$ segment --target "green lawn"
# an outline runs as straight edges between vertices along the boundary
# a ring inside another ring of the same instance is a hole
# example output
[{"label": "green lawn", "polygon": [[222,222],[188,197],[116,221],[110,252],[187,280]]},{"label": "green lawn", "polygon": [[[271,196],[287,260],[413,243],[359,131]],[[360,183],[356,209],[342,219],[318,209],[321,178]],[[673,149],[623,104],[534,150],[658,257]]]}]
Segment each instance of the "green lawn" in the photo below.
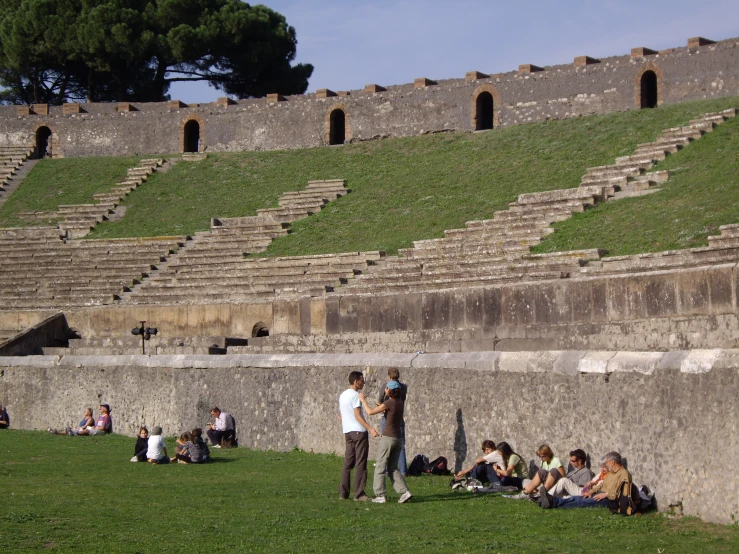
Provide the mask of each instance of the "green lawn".
[{"label": "green lawn", "polygon": [[43,159],[38,162],[19,187],[0,208],[0,227],[39,225],[38,221],[23,220],[17,217],[18,212],[41,211],[55,211],[59,205],[94,203],[93,194],[108,191],[126,176],[127,169],[135,167],[138,162],[138,157],[99,157],[95,158]]},{"label": "green lawn", "polygon": [[258,452],[243,448],[214,451],[214,463],[197,466],[178,465],[160,466],[129,462],[135,440],[127,437],[66,437],[37,432],[12,430],[0,432],[0,480],[3,498],[0,504],[0,542],[4,552],[157,552],[161,551],[204,552],[455,552],[662,552],[735,552],[739,550],[739,527],[710,525],[693,518],[671,519],[657,513],[631,518],[610,515],[605,509],[544,511],[531,502],[451,492],[445,477],[421,477],[408,479],[414,497],[409,504],[397,505],[397,495],[390,491],[388,505],[339,501],[337,491],[342,458],[301,452]]}]

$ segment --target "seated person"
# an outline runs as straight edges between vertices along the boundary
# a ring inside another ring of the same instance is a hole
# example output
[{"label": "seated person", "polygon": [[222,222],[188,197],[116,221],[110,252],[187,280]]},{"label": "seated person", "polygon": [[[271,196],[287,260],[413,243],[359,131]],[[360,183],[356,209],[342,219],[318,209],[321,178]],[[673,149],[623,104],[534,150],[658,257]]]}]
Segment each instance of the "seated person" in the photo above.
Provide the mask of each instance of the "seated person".
[{"label": "seated person", "polygon": [[565,474],[565,470],[559,458],[555,457],[551,449],[548,445],[544,444],[538,448],[536,453],[541,461],[541,466],[530,482],[523,488],[523,493],[527,495],[533,494],[538,491],[540,486],[544,485],[547,490],[553,487]]},{"label": "seated person", "polygon": [[460,481],[468,475],[470,478],[478,480],[483,483],[496,484],[500,481],[495,470],[495,465],[503,466],[503,460],[500,454],[496,449],[495,443],[491,440],[484,440],[482,443],[483,456],[476,458],[474,465],[462,470],[455,474],[455,480]]},{"label": "seated person", "polygon": [[570,452],[570,466],[573,468],[548,491],[549,495],[560,497],[581,495],[582,489],[587,485],[592,482],[594,475],[592,471],[585,466],[586,458],[585,452],[581,449],[577,449]]},{"label": "seated person", "polygon": [[192,432],[187,432],[182,435],[186,439],[185,441],[183,450],[175,456],[179,463],[201,463],[209,460],[209,450],[200,436],[195,437]]},{"label": "seated person", "polygon": [[202,461],[206,462],[210,460],[210,450],[205,442],[202,437],[202,428],[196,428],[191,431],[193,445],[197,448],[202,452]]},{"label": "seated person", "polygon": [[95,428],[95,422],[92,408],[87,408],[84,413],[83,417],[76,428],[67,427],[63,432],[56,429],[49,428],[49,433],[56,435],[78,435],[81,431]]},{"label": "seated person", "polygon": [[[609,507],[611,511],[627,515],[631,513],[620,507],[621,501],[626,500],[633,495],[632,477],[623,465],[622,456],[617,452],[610,452],[605,457],[608,473],[602,481],[591,488],[580,496],[572,496],[565,498],[560,498],[549,495],[545,489],[541,488],[539,503],[542,508],[574,508],[597,507]],[[634,502],[640,502],[637,492]]]},{"label": "seated person", "polygon": [[176,459],[176,455],[183,453],[186,449],[186,443],[191,440],[191,436],[189,432],[184,432],[176,439],[175,452],[175,458],[170,459],[173,461]]},{"label": "seated person", "polygon": [[134,455],[130,461],[133,462],[143,462],[147,460],[146,455],[148,448],[148,430],[145,426],[141,426],[139,432],[135,447],[135,451]]},{"label": "seated person", "polygon": [[10,419],[6,409],[1,403],[0,405],[0,429],[5,429],[9,428],[10,424]]},{"label": "seated person", "polygon": [[76,434],[78,436],[93,435],[100,435],[112,433],[112,420],[110,414],[110,406],[107,404],[101,404],[99,408],[100,409],[100,413],[94,427],[90,428],[89,426],[78,430]]},{"label": "seated person", "polygon": [[213,407],[210,413],[215,419],[214,424],[208,424],[208,429],[207,434],[214,448],[221,448],[223,440],[226,440],[235,443],[235,424],[233,418],[225,412],[223,412],[217,407]]},{"label": "seated person", "polygon": [[162,428],[159,426],[154,426],[152,429],[151,435],[148,440],[146,457],[148,462],[155,465],[160,464],[166,464],[170,462],[170,458],[168,457],[166,445],[162,436]]},{"label": "seated person", "polygon": [[524,484],[524,480],[528,480],[528,469],[521,456],[514,452],[507,442],[501,442],[498,446],[498,451],[502,459],[502,463],[498,464],[495,470],[502,486],[513,487],[520,490]]}]

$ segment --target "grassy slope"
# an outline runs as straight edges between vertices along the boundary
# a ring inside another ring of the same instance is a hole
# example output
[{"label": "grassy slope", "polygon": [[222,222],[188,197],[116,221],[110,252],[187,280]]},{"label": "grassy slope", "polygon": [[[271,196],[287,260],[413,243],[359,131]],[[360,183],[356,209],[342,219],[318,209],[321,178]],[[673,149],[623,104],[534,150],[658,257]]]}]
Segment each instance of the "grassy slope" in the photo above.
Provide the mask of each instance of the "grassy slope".
[{"label": "grassy slope", "polygon": [[670,519],[656,513],[633,519],[610,515],[605,509],[544,511],[531,502],[506,500],[494,495],[479,496],[450,492],[446,477],[424,477],[408,479],[414,498],[408,505],[397,505],[397,494],[389,490],[389,504],[377,505],[337,500],[341,457],[296,452],[260,452],[243,449],[214,451],[214,462],[203,466],[130,464],[134,439],[119,436],[76,438],[13,430],[0,432],[1,470],[4,497],[0,506],[0,534],[5,552],[158,552],[164,550],[190,552],[346,552],[350,544],[364,552],[624,552],[736,552],[739,548],[739,527],[710,525],[692,518]]},{"label": "grassy slope", "polygon": [[128,211],[123,221],[99,225],[92,237],[140,236],[189,233],[208,228],[210,218],[253,215],[259,207],[274,206],[281,192],[303,189],[310,179],[346,178],[352,193],[330,205],[319,214],[293,224],[293,232],[289,237],[276,240],[264,255],[288,255],[381,249],[391,253],[419,239],[442,236],[443,230],[462,227],[467,220],[491,217],[495,210],[504,208],[520,193],[577,186],[587,167],[612,162],[615,157],[631,153],[637,143],[653,140],[665,128],[678,125],[705,112],[736,105],[739,100],[734,98],[670,105],[656,110],[637,111],[519,126],[482,133],[445,134],[367,142],[340,147],[274,152],[251,152],[211,155],[204,163],[180,164],[165,175],[155,176],[126,200]]},{"label": "grassy slope", "polygon": [[720,235],[718,228],[724,224],[739,223],[739,117],[730,120],[677,154],[669,157],[653,169],[668,169],[674,174],[661,188],[661,192],[651,195],[602,204],[591,210],[554,225],[558,230],[534,249],[538,252],[543,252],[598,247],[606,249],[610,255],[621,255],[705,246],[709,235]]},{"label": "grassy slope", "polygon": [[101,157],[97,158],[45,159],[38,162],[19,187],[0,208],[0,227],[39,225],[39,222],[31,222],[19,219],[16,214],[20,212],[33,211],[55,211],[59,205],[68,204],[94,203],[93,194],[110,190],[125,177],[127,169],[135,166],[138,161],[137,157],[116,158],[112,157]]}]

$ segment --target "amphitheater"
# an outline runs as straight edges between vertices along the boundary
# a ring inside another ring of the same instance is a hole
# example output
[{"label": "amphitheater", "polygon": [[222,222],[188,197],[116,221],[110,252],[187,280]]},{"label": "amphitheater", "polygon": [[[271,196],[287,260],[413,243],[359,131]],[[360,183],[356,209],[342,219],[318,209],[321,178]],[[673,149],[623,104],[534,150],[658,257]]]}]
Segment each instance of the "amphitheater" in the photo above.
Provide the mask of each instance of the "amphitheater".
[{"label": "amphitheater", "polygon": [[[175,429],[203,424],[212,405],[224,406],[238,421],[240,444],[251,448],[342,453],[342,433],[322,435],[315,430],[336,427],[336,401],[352,368],[366,371],[368,396],[375,396],[389,367],[398,367],[410,390],[407,419],[408,454],[445,455],[458,465],[473,460],[482,439],[510,440],[518,451],[532,453],[544,441],[560,454],[581,446],[595,458],[612,449],[624,453],[636,481],[656,488],[660,505],[715,522],[732,522],[739,513],[739,480],[716,470],[731,467],[739,454],[739,218],[724,222],[702,247],[609,257],[599,248],[534,253],[530,250],[556,230],[551,226],[604,203],[657,194],[673,173],[655,166],[670,156],[680,156],[735,120],[735,108],[704,112],[587,171],[566,189],[523,191],[506,207],[433,238],[421,237],[391,256],[380,250],[289,256],[256,257],[293,226],[352,195],[352,182],[329,175],[282,194],[276,204],[234,217],[213,217],[209,230],[185,235],[103,239],[85,237],[105,221],[123,218],[121,203],[145,189],[149,180],[179,164],[202,164],[211,153],[348,147],[339,145],[440,133],[499,133],[519,125],[630,111],[655,112],[672,104],[739,95],[739,38],[716,42],[695,36],[685,46],[662,51],[641,47],[613,58],[576,57],[571,64],[547,67],[524,63],[515,71],[493,75],[473,70],[460,79],[419,78],[400,86],[366,85],[366,89],[242,100],[223,98],[212,104],[77,104],[0,107],[0,205],[13,196],[41,157],[139,156],[124,178],[82,204],[60,204],[53,211],[18,213],[26,225],[0,229],[0,393],[16,428],[43,429],[73,420],[84,406],[105,402],[112,405],[117,432],[133,435],[141,423]],[[130,333],[141,321],[159,330],[148,342]]]}]

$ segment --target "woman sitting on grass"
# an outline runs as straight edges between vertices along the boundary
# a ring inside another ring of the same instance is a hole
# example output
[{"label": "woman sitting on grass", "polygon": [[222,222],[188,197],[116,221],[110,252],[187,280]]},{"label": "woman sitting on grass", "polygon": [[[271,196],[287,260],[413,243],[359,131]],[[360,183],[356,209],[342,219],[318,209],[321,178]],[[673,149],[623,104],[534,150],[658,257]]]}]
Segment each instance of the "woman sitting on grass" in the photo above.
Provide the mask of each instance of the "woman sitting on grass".
[{"label": "woman sitting on grass", "polygon": [[547,490],[553,487],[561,478],[565,476],[565,469],[558,457],[555,457],[551,449],[548,445],[544,444],[539,447],[536,452],[541,461],[541,467],[533,477],[532,481],[523,488],[523,494],[530,495],[538,491],[540,486],[544,485]]},{"label": "woman sitting on grass", "polygon": [[66,435],[75,436],[81,434],[89,434],[86,432],[82,432],[95,428],[95,422],[92,408],[87,408],[84,413],[84,415],[76,429],[68,427],[63,432],[56,429],[49,428],[49,432],[54,435]]},{"label": "woman sitting on grass", "polygon": [[500,442],[497,449],[503,460],[503,468],[496,466],[495,470],[500,480],[501,486],[513,486],[518,489],[522,489],[524,479],[528,479],[528,469],[521,456],[514,452],[507,442]]},{"label": "woman sitting on grass", "polygon": [[209,451],[201,436],[195,437],[194,434],[195,431],[201,431],[200,429],[196,429],[191,432],[184,433],[177,442],[182,445],[182,449],[177,453],[175,457],[179,463],[201,463],[209,460]]}]

